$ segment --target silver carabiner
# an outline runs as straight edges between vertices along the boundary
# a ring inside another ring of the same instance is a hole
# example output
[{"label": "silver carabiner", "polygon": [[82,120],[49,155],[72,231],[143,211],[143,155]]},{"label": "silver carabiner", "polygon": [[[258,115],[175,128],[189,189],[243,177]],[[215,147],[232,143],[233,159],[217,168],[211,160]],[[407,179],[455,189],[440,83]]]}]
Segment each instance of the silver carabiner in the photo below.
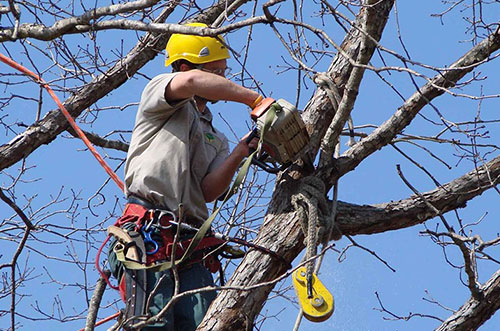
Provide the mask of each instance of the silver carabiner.
[{"label": "silver carabiner", "polygon": [[151,230],[151,227],[154,222],[155,222],[155,218],[154,216],[148,220],[147,221],[143,226],[143,231],[148,232],[152,231]]},{"label": "silver carabiner", "polygon": [[168,229],[172,227],[172,224],[169,223],[168,225],[162,225],[161,221],[162,217],[166,216],[170,216],[171,218],[170,222],[174,222],[174,224],[177,220],[177,219],[176,215],[172,212],[167,210],[159,210],[160,212],[158,218],[158,224],[160,229]]}]

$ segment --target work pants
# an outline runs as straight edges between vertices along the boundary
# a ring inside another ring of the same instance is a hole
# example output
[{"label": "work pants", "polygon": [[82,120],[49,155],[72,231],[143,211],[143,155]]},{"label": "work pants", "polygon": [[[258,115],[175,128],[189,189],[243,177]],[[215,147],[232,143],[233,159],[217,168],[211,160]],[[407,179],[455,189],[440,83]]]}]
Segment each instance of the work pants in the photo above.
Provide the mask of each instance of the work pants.
[{"label": "work pants", "polygon": [[[206,291],[183,297],[177,301],[173,308],[169,310],[161,323],[149,326],[141,330],[173,330],[184,331],[195,330],[202,320],[209,306],[214,299],[216,295],[215,291]],[[150,294],[154,287],[163,275],[167,276],[162,281],[155,295],[149,311],[153,315],[158,313],[170,300],[174,291],[175,284],[171,270],[167,270],[162,272],[147,272],[148,293]],[[205,266],[200,263],[196,263],[188,267],[179,271],[180,285],[180,292],[183,292],[208,286],[213,286],[214,284],[212,275]]]}]

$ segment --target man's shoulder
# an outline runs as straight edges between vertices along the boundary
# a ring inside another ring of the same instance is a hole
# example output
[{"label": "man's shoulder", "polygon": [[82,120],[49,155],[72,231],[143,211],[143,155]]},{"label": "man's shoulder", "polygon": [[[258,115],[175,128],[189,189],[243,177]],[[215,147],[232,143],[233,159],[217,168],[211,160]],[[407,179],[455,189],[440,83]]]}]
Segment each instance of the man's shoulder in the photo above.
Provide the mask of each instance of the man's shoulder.
[{"label": "man's shoulder", "polygon": [[159,82],[166,80],[171,80],[174,76],[178,74],[179,73],[163,73],[155,76],[149,81],[147,85],[157,84]]},{"label": "man's shoulder", "polygon": [[163,73],[153,77],[151,80],[149,80],[143,90],[142,99],[146,98],[147,99],[157,97],[162,97],[164,93],[166,87],[177,73]]}]

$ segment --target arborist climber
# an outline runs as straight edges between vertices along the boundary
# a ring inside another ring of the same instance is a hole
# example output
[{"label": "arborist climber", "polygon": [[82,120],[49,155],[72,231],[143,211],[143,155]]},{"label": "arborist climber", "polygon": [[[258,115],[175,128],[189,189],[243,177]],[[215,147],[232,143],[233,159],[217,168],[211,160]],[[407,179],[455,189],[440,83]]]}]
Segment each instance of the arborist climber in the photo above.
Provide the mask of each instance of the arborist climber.
[{"label": "arborist climber", "polygon": [[[167,221],[179,218],[179,205],[183,206],[183,222],[198,228],[208,216],[206,204],[220,197],[227,189],[236,170],[251,148],[256,148],[258,141],[254,139],[247,143],[243,137],[230,154],[227,138],[213,126],[211,113],[208,104],[221,100],[234,101],[253,108],[263,99],[258,93],[232,82],[226,78],[227,62],[230,55],[221,37],[216,38],[191,35],[173,34],[166,47],[166,67],[171,66],[173,72],[158,75],[149,82],[143,91],[129,148],[125,168],[125,179],[127,204],[123,215],[116,224],[127,233],[122,235],[133,240],[139,257],[147,264],[170,259],[165,249],[173,239],[172,228]],[[109,260],[113,274],[119,279],[122,297],[127,303],[126,316],[154,316],[171,300],[175,285],[171,270],[155,271],[147,270],[129,270],[116,260],[113,250],[116,239],[110,246]],[[198,293],[181,298],[160,322],[147,327],[142,330],[194,330],[201,321],[215,296],[214,291]],[[210,245],[202,242],[189,259],[178,267],[181,292],[213,285],[213,278],[207,266],[213,271],[219,262],[212,257],[204,257],[202,248]],[[188,26],[207,27],[201,23],[192,23]],[[140,254],[141,246],[146,254]],[[153,297],[147,304],[150,293]]]}]

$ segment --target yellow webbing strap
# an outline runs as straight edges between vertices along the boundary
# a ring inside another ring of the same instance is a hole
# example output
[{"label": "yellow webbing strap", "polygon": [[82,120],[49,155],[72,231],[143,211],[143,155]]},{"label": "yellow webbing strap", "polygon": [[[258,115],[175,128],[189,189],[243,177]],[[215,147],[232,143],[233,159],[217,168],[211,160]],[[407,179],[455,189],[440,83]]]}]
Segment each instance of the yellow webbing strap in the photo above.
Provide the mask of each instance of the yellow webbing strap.
[{"label": "yellow webbing strap", "polygon": [[[259,140],[258,147],[254,152],[250,154],[241,167],[231,187],[228,191],[221,204],[208,218],[202,225],[192,239],[188,247],[181,258],[175,261],[175,266],[187,260],[196,249],[198,245],[210,228],[213,221],[220,211],[223,206],[230,197],[238,191],[239,186],[243,183],[254,156],[260,151],[265,133],[267,132],[276,115],[276,107],[282,107],[278,104],[273,104],[266,113],[264,124],[261,130]],[[124,249],[123,245],[118,244],[113,248],[118,261],[119,261],[128,269],[134,270],[143,269],[151,270],[156,272],[166,270],[172,268],[172,261],[167,261],[149,266],[126,259],[123,251]]]}]

